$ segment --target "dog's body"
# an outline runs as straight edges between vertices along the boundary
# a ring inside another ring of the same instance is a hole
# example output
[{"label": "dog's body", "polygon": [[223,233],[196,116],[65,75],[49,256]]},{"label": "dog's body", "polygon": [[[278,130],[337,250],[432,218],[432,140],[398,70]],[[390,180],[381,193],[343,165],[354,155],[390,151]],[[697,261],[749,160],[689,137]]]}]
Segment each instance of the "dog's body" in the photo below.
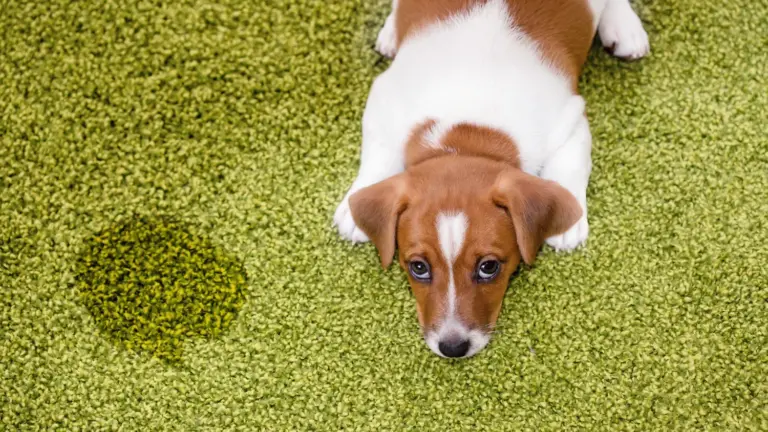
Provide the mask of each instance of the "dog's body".
[{"label": "dog's body", "polygon": [[[356,242],[374,240],[386,267],[399,244],[401,265],[410,269],[420,320],[429,347],[439,355],[458,357],[473,355],[487,344],[510,275],[521,259],[531,263],[544,240],[556,249],[571,250],[584,242],[588,234],[586,191],[591,169],[591,137],[582,99],[577,92],[577,81],[596,30],[616,55],[635,59],[648,53],[647,35],[626,0],[393,0],[393,10],[379,36],[376,49],[394,59],[390,67],[373,83],[363,119],[363,142],[359,175],[335,213],[334,221],[343,237]],[[469,274],[477,274],[498,265],[497,274],[487,281],[462,278],[459,269],[463,257]],[[415,272],[425,266],[430,269],[428,281]]]}]

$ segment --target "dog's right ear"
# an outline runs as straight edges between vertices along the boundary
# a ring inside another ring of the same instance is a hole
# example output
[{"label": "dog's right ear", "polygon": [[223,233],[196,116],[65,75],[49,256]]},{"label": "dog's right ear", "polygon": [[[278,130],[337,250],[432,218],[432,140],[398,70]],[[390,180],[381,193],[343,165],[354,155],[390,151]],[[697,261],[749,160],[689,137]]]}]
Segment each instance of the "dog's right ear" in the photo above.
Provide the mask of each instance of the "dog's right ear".
[{"label": "dog's right ear", "polygon": [[407,205],[407,182],[405,172],[360,190],[353,194],[349,199],[352,216],[357,225],[371,240],[378,250],[382,267],[386,268],[390,266],[393,260],[396,245],[397,222],[400,215],[405,209]]},{"label": "dog's right ear", "polygon": [[576,223],[582,215],[582,209],[574,196],[561,186],[553,181],[545,180],[523,172],[517,169],[509,169],[502,172],[498,178],[492,194],[492,198],[496,205],[505,209],[512,219],[520,252],[525,262],[529,265],[533,263],[540,248],[548,237],[559,234],[564,232]]}]

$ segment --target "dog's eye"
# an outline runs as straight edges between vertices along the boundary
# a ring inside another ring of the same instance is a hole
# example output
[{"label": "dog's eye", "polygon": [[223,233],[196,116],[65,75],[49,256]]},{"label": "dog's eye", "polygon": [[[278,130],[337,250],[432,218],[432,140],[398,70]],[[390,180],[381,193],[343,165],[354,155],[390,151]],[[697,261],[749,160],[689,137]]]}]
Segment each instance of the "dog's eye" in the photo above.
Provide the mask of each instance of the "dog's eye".
[{"label": "dog's eye", "polygon": [[495,260],[487,260],[481,262],[478,266],[477,272],[477,276],[479,280],[485,282],[493,280],[498,274],[501,267],[499,261]]},{"label": "dog's eye", "polygon": [[431,279],[431,275],[429,265],[425,261],[419,260],[414,260],[409,262],[409,271],[413,277],[420,281],[428,281]]}]

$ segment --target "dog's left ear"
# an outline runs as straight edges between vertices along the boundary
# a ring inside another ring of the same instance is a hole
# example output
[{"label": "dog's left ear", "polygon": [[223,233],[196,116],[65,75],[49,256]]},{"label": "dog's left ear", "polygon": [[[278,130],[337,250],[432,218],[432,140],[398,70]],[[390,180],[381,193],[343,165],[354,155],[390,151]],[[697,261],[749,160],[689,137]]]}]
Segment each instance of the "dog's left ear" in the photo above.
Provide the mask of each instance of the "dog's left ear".
[{"label": "dog's left ear", "polygon": [[349,200],[352,216],[357,225],[371,240],[379,252],[382,267],[386,268],[390,266],[393,260],[396,244],[397,221],[400,215],[405,209],[407,205],[407,185],[406,174],[402,173],[353,193]]},{"label": "dog's left ear", "polygon": [[582,209],[574,196],[564,188],[555,182],[542,179],[524,172],[518,169],[508,169],[499,174],[492,193],[492,199],[497,206],[504,208],[512,219],[519,248],[524,261],[529,265],[533,263],[539,250],[547,238],[563,233],[577,222],[582,214]]}]

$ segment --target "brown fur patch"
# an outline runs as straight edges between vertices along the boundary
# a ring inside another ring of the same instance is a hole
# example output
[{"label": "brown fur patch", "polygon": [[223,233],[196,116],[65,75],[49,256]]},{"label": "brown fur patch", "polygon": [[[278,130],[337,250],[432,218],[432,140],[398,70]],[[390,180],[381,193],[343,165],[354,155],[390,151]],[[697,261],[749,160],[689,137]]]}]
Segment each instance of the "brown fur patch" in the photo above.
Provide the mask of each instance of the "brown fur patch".
[{"label": "brown fur patch", "polygon": [[586,0],[507,0],[508,7],[515,21],[522,29],[528,35],[539,44],[543,55],[557,67],[565,72],[572,80],[572,85],[575,89],[583,66],[585,62],[594,37],[595,28],[593,21],[592,13]]},{"label": "brown fur patch", "polygon": [[515,142],[506,134],[498,130],[489,127],[476,125],[469,123],[461,123],[454,125],[447,129],[439,139],[438,147],[435,147],[435,143],[430,143],[426,137],[432,128],[436,126],[436,122],[430,119],[414,127],[406,145],[406,166],[412,166],[431,158],[448,154],[483,157],[506,163],[514,167],[519,167],[519,154]]},{"label": "brown fur patch", "polygon": [[397,41],[398,47],[409,37],[426,27],[437,22],[450,18],[452,16],[468,10],[473,6],[483,2],[486,0],[398,0],[397,10],[395,12],[395,24],[397,35]]}]

